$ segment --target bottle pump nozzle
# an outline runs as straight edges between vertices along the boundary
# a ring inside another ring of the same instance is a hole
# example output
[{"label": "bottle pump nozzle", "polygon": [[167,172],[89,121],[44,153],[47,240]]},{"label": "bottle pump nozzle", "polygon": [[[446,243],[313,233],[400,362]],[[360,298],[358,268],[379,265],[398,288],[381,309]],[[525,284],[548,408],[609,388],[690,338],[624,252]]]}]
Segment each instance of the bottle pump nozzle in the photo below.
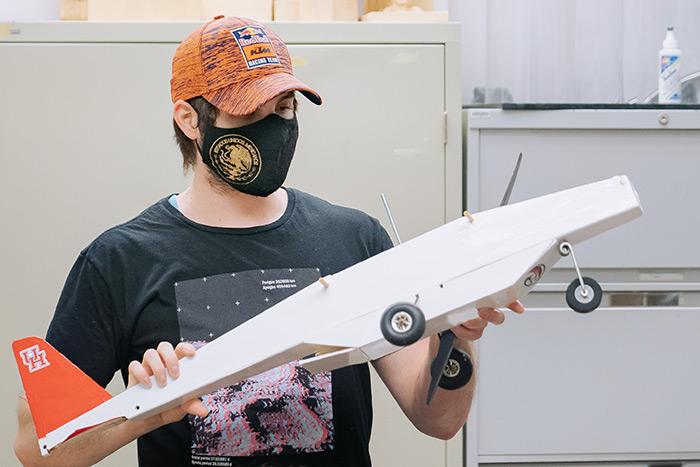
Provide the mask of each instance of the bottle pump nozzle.
[{"label": "bottle pump nozzle", "polygon": [[663,42],[663,49],[678,49],[678,42],[674,34],[674,30],[673,26],[668,26],[666,36]]}]

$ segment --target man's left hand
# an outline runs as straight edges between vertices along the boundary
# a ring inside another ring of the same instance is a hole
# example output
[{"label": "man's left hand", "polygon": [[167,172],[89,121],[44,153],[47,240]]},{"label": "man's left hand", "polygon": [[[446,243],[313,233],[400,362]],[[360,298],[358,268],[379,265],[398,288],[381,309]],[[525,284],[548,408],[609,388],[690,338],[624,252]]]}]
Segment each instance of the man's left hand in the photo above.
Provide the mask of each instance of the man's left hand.
[{"label": "man's left hand", "polygon": [[[484,331],[489,323],[496,325],[502,324],[505,319],[505,314],[502,310],[495,308],[480,308],[478,311],[479,316],[451,329],[459,339],[464,339],[474,341],[482,337]],[[507,308],[516,313],[521,314],[525,311],[523,306],[518,300],[507,305]]]}]

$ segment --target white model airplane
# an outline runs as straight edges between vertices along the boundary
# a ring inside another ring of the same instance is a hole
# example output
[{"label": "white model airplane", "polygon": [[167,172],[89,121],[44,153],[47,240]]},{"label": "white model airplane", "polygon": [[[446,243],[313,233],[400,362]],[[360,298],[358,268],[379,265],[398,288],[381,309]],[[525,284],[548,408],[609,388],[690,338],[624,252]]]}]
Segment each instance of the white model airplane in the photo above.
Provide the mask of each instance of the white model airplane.
[{"label": "white model airplane", "polygon": [[[502,307],[528,294],[544,273],[576,244],[642,215],[639,199],[630,181],[623,175],[607,180],[462,217],[342,271],[323,278],[197,350],[195,356],[181,360],[181,376],[164,386],[135,386],[113,397],[39,337],[30,337],[12,343],[44,456],[68,439],[88,429],[112,422],[144,419],[181,403],[297,359],[313,374],[380,358],[426,336],[438,334],[477,316],[478,307]],[[578,275],[571,295],[585,308],[600,300],[600,288],[593,288]],[[457,373],[444,369],[445,388],[462,386],[448,380]],[[261,345],[259,335],[270,336]]]}]

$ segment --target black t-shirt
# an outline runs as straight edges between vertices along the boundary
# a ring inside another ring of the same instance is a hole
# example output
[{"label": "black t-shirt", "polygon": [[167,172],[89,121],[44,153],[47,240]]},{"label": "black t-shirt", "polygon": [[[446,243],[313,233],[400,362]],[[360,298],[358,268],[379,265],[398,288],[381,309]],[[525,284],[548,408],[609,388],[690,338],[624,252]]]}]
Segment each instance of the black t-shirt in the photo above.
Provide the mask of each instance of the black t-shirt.
[{"label": "black t-shirt", "polygon": [[[81,252],[69,275],[47,334],[47,340],[101,385],[106,385],[118,369],[126,379],[129,361],[141,359],[145,351],[166,340],[174,345],[185,340],[200,347],[326,274],[333,274],[391,247],[390,238],[376,220],[356,210],[335,206],[303,192],[288,189],[289,205],[281,218],[268,226],[239,229],[208,227],[189,221],[164,198],[131,221],[108,230]],[[211,413],[205,418],[191,416],[141,437],[138,445],[140,466],[222,465],[239,466],[370,466],[368,447],[372,419],[369,371],[366,363],[312,376],[293,362],[203,397]]]}]

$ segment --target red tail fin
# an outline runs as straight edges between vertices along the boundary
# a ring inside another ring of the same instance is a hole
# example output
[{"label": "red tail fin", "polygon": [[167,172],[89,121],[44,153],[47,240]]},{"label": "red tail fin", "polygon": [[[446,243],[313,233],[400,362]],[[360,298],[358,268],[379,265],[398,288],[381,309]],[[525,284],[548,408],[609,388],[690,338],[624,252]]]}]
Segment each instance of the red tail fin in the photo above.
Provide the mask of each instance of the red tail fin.
[{"label": "red tail fin", "polygon": [[29,337],[13,342],[13,350],[39,438],[43,438],[48,433],[111,398],[110,394],[43,339],[36,337]]}]

